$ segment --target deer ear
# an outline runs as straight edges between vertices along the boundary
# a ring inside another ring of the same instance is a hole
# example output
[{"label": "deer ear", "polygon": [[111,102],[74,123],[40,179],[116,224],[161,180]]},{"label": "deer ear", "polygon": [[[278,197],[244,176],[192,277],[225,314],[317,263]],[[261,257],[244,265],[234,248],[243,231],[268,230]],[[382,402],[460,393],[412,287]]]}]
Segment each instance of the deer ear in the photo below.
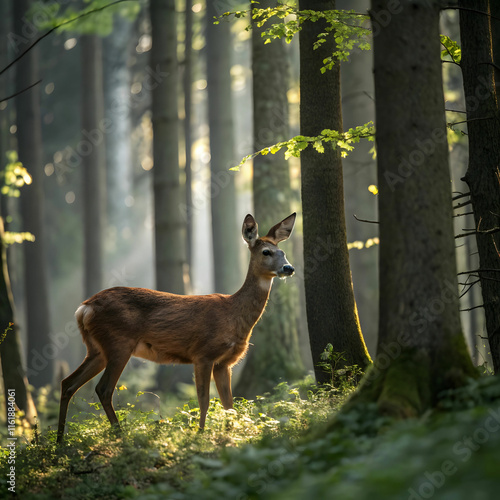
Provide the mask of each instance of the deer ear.
[{"label": "deer ear", "polygon": [[242,235],[244,240],[248,245],[251,249],[255,244],[255,243],[258,238],[258,225],[253,216],[249,214],[245,217],[242,228]]},{"label": "deer ear", "polygon": [[282,221],[271,228],[266,236],[268,238],[275,244],[277,244],[281,241],[288,239],[294,227],[296,217],[296,213],[293,213]]}]

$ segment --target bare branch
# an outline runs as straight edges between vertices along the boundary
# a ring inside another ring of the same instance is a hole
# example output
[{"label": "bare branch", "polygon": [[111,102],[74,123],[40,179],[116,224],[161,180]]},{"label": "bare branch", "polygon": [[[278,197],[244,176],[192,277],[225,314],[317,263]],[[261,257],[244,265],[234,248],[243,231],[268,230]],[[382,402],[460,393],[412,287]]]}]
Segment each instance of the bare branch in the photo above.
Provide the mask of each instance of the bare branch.
[{"label": "bare branch", "polygon": [[456,10],[472,12],[484,15],[493,19],[500,20],[500,17],[494,16],[491,14],[487,12],[482,11],[470,8],[463,7],[455,5],[456,6],[445,6],[441,7],[441,10]]},{"label": "bare branch", "polygon": [[477,305],[479,306],[470,307],[472,308],[460,309],[461,312],[473,311],[472,310],[480,308],[484,308],[484,305]]},{"label": "bare branch", "polygon": [[379,221],[367,220],[358,218],[354,213],[353,215],[354,217],[357,221],[362,222],[375,224],[379,224]]},{"label": "bare branch", "polygon": [[493,117],[495,116],[491,116],[487,117],[483,117],[471,118],[466,120],[455,122],[448,122],[447,125],[450,126],[454,126],[460,124],[468,123],[473,121],[488,120],[495,118]]},{"label": "bare branch", "polygon": [[469,196],[470,196],[470,192],[466,193],[462,193],[458,192],[458,194],[452,198],[452,201],[455,201],[464,197]]},{"label": "bare branch", "polygon": [[21,94],[34,87],[43,81],[40,78],[38,81],[23,89],[7,97],[3,98],[0,99],[0,102],[3,102],[13,98]]},{"label": "bare branch", "polygon": [[481,268],[469,271],[464,271],[456,274],[459,275],[463,275],[476,273],[485,272],[500,272],[500,269],[479,269]]},{"label": "bare branch", "polygon": [[472,203],[472,201],[470,200],[467,201],[463,203],[460,203],[453,207],[454,210],[461,208],[468,205]]}]

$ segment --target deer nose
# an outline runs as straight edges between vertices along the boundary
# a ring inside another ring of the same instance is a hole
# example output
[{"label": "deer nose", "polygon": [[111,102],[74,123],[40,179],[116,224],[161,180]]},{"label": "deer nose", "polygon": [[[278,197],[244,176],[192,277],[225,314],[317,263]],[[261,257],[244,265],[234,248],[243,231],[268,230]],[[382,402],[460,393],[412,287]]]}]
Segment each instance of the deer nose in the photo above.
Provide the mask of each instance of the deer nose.
[{"label": "deer nose", "polygon": [[291,276],[294,274],[294,270],[293,266],[289,265],[285,265],[282,269],[282,273],[280,273],[284,276]]}]

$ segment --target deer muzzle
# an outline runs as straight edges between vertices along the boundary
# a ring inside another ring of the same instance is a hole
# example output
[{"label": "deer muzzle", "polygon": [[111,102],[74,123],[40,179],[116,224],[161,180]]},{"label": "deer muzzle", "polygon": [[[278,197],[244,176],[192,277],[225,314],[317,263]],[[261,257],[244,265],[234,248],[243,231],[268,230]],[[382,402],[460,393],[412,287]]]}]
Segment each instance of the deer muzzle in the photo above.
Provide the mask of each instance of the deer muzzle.
[{"label": "deer muzzle", "polygon": [[286,264],[288,265],[284,265],[277,273],[279,278],[281,278],[288,277],[293,275],[295,270],[294,269],[292,265]]}]

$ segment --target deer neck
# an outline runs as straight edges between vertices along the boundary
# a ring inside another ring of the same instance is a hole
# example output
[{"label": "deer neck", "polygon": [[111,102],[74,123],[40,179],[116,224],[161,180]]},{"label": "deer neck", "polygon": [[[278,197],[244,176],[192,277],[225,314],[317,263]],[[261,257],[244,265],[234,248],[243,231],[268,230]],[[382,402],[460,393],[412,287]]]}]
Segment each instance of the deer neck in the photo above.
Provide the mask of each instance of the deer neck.
[{"label": "deer neck", "polygon": [[252,268],[250,267],[243,285],[232,297],[233,302],[235,309],[235,315],[241,319],[242,334],[247,335],[251,333],[253,327],[260,318],[265,308],[271,290],[273,278],[272,276],[264,277],[252,272]]}]

